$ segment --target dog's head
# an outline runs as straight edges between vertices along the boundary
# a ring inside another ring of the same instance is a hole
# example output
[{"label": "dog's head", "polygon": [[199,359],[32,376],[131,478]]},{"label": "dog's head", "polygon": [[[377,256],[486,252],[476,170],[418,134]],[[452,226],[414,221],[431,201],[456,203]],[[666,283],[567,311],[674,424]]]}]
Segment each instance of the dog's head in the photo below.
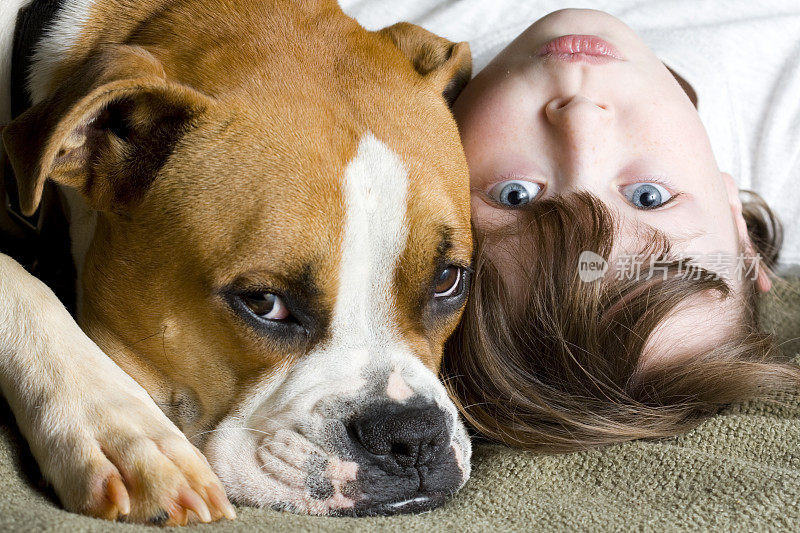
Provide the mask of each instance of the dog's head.
[{"label": "dog's head", "polygon": [[469,476],[470,445],[467,434],[437,375],[444,342],[457,323],[467,294],[471,248],[467,167],[446,99],[469,78],[469,50],[406,23],[369,33],[341,14],[307,33],[290,27],[235,57],[197,48],[152,52],[158,28],[139,37],[138,45],[101,48],[54,83],[54,92],[9,126],[3,136],[17,173],[24,210],[34,211],[47,178],[77,190],[96,216],[82,271],[82,325],[99,345],[146,388],[163,409],[204,452],[234,501],[319,514],[388,513],[429,508],[460,487]]}]

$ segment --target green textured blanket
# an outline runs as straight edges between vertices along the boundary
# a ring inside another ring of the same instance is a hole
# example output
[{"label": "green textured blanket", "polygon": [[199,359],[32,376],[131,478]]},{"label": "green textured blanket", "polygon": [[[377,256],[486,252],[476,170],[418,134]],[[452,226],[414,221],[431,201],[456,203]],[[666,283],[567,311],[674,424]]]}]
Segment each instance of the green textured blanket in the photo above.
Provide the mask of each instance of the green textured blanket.
[{"label": "green textured blanket", "polygon": [[[576,530],[795,530],[800,528],[800,393],[764,401],[732,406],[697,429],[681,437],[656,441],[641,441],[562,456],[542,456],[497,446],[480,445],[475,450],[473,476],[466,488],[444,507],[422,515],[356,519],[306,517],[266,510],[240,508],[238,521],[199,526],[204,531],[262,530],[267,531],[403,531]],[[153,527],[111,523],[63,512],[48,491],[37,488],[38,473],[6,410],[0,416],[0,531],[154,531]],[[795,337],[800,337],[800,282],[795,278],[790,285],[778,289],[765,305],[766,324],[777,332],[789,353],[800,353]]]}]

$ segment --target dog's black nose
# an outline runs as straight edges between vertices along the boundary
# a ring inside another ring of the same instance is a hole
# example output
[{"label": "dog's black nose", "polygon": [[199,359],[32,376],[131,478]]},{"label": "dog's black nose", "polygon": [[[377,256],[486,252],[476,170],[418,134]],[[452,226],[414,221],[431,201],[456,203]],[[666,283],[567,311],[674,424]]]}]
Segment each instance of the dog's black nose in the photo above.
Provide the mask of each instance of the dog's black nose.
[{"label": "dog's black nose", "polygon": [[419,406],[405,406],[401,404],[390,403],[373,408],[351,422],[349,427],[351,435],[370,454],[387,459],[393,459],[400,467],[423,466],[438,458],[442,450],[448,448],[450,439],[447,414],[434,404]]}]

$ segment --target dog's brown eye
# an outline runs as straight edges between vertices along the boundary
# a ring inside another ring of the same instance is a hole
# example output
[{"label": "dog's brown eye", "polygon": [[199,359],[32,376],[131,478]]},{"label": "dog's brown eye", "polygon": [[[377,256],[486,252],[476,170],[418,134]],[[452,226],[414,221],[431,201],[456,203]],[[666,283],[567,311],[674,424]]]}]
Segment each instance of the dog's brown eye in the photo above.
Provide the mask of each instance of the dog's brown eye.
[{"label": "dog's brown eye", "polygon": [[434,290],[436,298],[442,298],[451,296],[459,292],[462,279],[462,268],[451,265],[441,271],[441,272],[437,278]]},{"label": "dog's brown eye", "polygon": [[279,321],[289,318],[290,314],[287,307],[281,298],[274,294],[270,293],[259,293],[255,294],[242,295],[242,300],[253,313],[263,319]]}]

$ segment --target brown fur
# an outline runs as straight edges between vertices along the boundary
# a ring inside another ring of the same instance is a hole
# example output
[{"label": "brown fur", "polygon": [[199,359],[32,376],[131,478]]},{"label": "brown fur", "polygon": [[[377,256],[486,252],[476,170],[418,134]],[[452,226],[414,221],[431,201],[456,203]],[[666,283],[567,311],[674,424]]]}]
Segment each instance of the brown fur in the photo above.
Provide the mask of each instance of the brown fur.
[{"label": "brown fur", "polygon": [[[469,70],[469,50],[409,26],[396,26],[377,33],[365,31],[331,1],[142,1],[100,0],[82,37],[59,69],[51,87],[51,96],[11,124],[3,136],[18,177],[25,211],[34,211],[45,178],[81,189],[92,207],[100,210],[96,233],[85,262],[82,327],[119,364],[144,387],[184,431],[198,431],[218,421],[238,399],[239,393],[277,365],[302,355],[310,346],[282,345],[256,335],[226,306],[218,290],[237,281],[261,287],[285,288],[284,274],[306,272],[319,292],[313,296],[322,313],[333,308],[344,209],[340,178],[361,137],[368,129],[397,152],[410,172],[410,243],[397,276],[398,314],[408,322],[405,329],[419,356],[430,369],[438,369],[444,340],[455,326],[458,315],[427,325],[405,294],[418,294],[434,275],[434,253],[440,241],[435,228],[448,227],[453,244],[447,260],[468,265],[471,253],[467,171],[456,128],[442,94]],[[162,160],[150,165],[124,166],[163,148]],[[147,145],[156,133],[160,146]]]}]

